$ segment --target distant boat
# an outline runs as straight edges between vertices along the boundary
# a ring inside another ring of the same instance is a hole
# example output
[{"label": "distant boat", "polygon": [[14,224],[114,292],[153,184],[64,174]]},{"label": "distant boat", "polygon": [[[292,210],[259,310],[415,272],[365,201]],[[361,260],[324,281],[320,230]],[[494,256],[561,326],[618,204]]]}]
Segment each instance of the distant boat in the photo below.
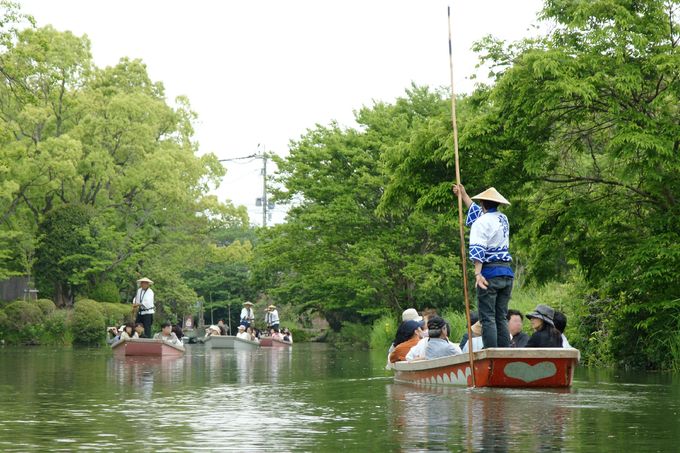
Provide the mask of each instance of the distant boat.
[{"label": "distant boat", "polygon": [[226,336],[222,335],[218,336],[217,335],[213,336],[208,336],[204,338],[204,342],[205,346],[210,348],[217,349],[234,349],[235,336]]},{"label": "distant boat", "polygon": [[292,346],[293,342],[285,341],[281,339],[274,338],[270,336],[260,337],[260,346],[265,347],[282,347],[284,348]]},{"label": "distant boat", "polygon": [[293,342],[285,341],[281,339],[272,338],[272,346],[275,347],[291,347]]},{"label": "distant boat", "polygon": [[[572,383],[574,370],[580,359],[580,351],[572,348],[489,348],[474,353],[475,378],[477,387],[569,387]],[[468,386],[472,384],[472,379],[468,353],[435,359],[409,362],[398,362],[394,364],[394,381],[428,385],[457,385]]]},{"label": "distant boat", "polygon": [[235,350],[254,350],[259,349],[260,345],[259,341],[253,341],[240,338],[236,337],[233,345]]},{"label": "distant boat", "polygon": [[157,339],[131,339],[116,342],[111,347],[116,357],[135,356],[150,356],[163,357],[180,356],[184,354],[185,350],[183,346],[173,344],[163,340]]}]

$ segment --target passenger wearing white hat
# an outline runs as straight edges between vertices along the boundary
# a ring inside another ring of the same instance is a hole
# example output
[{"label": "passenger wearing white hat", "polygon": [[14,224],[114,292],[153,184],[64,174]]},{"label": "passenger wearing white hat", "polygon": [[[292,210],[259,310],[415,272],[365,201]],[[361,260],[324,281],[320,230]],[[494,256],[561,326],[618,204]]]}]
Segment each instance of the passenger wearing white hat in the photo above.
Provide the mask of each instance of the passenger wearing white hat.
[{"label": "passenger wearing white hat", "polygon": [[135,321],[144,325],[144,338],[151,338],[151,327],[153,323],[154,305],[154,293],[150,286],[154,282],[146,277],[144,277],[137,280],[140,286],[137,291],[133,300],[133,305],[137,307],[139,310]]},{"label": "passenger wearing white hat", "polygon": [[[512,258],[509,251],[509,223],[507,217],[497,209],[499,205],[510,205],[510,202],[492,187],[473,197],[468,196],[462,184],[453,186],[454,194],[459,192],[468,209],[466,224],[471,227],[470,235],[469,256],[475,267],[475,277],[478,300],[478,307],[482,329],[483,344],[487,348],[510,346],[510,337],[507,321],[508,306],[511,295],[514,276],[511,266]],[[473,200],[479,201],[478,205]]]},{"label": "passenger wearing white hat", "polygon": [[246,331],[246,327],[242,324],[238,326],[238,332],[236,336],[238,338],[244,339],[247,340],[251,340],[250,333],[249,335]]},{"label": "passenger wearing white hat", "polygon": [[423,320],[422,316],[419,315],[415,308],[409,308],[405,310],[404,310],[402,314],[402,322],[408,321],[411,320],[417,321],[419,322]]}]

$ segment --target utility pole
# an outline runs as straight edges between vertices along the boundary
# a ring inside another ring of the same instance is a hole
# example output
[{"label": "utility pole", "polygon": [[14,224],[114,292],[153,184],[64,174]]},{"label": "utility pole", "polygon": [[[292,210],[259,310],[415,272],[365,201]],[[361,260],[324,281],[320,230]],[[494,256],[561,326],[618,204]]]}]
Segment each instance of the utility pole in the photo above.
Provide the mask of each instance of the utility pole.
[{"label": "utility pole", "polygon": [[263,160],[263,167],[262,171],[263,181],[263,192],[262,196],[263,216],[263,227],[267,227],[267,210],[268,206],[267,195],[267,159],[266,150],[263,149],[263,153],[260,155]]},{"label": "utility pole", "polygon": [[[262,159],[263,163],[261,170],[261,175],[263,179],[262,186],[262,197],[256,199],[256,206],[260,207],[260,202],[262,205],[262,226],[266,228],[269,212],[274,208],[274,204],[269,204],[267,188],[267,167],[268,155],[265,147],[262,147],[262,151],[252,155],[218,160],[220,162],[230,162],[248,159]],[[258,151],[261,146],[262,145],[258,144]]]}]

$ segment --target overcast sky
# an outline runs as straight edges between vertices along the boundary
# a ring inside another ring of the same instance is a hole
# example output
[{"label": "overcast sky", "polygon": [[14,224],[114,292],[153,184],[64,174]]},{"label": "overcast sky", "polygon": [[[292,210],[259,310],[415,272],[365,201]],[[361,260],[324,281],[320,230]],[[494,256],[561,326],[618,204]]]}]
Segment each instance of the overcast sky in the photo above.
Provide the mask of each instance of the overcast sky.
[{"label": "overcast sky", "polygon": [[[468,77],[475,71],[476,57],[470,49],[473,42],[488,34],[513,41],[536,33],[530,29],[541,6],[542,0],[382,1],[293,1],[127,0],[105,1],[81,0],[20,0],[23,11],[35,17],[39,26],[48,25],[91,38],[93,58],[98,66],[114,65],[121,57],[141,58],[147,65],[151,79],[163,82],[170,102],[178,95],[187,95],[199,117],[195,132],[202,153],[211,151],[223,159],[251,155],[262,149],[285,156],[290,139],[296,140],[306,129],[335,120],[346,126],[354,126],[353,111],[376,100],[391,101],[402,95],[411,82],[435,87],[449,85],[447,6],[452,5],[455,76],[456,92],[470,92],[475,85]],[[252,223],[262,224],[262,211],[255,207],[255,199],[262,194],[261,159],[248,163],[226,163],[228,173],[217,192],[220,197],[248,207]],[[273,222],[283,221],[284,209],[275,208]]]}]

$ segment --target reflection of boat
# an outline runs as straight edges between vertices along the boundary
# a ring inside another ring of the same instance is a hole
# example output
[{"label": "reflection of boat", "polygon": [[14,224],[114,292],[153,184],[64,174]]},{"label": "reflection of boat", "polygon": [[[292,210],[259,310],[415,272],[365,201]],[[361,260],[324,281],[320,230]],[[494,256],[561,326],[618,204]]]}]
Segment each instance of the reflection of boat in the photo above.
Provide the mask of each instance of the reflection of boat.
[{"label": "reflection of boat", "polygon": [[259,348],[260,344],[256,341],[252,341],[236,337],[232,347],[237,350],[255,350]]},{"label": "reflection of boat", "polygon": [[204,342],[205,346],[216,349],[234,349],[235,336],[216,336],[211,336],[205,337]]},{"label": "reflection of boat", "polygon": [[[568,348],[490,348],[474,353],[475,380],[477,387],[570,387],[574,369],[580,358],[579,350]],[[423,384],[452,385],[472,385],[468,353],[436,359],[410,362],[397,362],[394,367],[395,373],[395,381]]]},{"label": "reflection of boat", "polygon": [[275,338],[272,338],[272,347],[291,347],[292,345],[292,343],[290,342]]},{"label": "reflection of boat", "polygon": [[157,339],[132,339],[120,341],[112,345],[112,349],[115,355],[120,357],[127,356],[155,356],[159,357],[170,356],[179,356],[183,355],[185,351],[183,346],[175,345],[165,341]]}]

